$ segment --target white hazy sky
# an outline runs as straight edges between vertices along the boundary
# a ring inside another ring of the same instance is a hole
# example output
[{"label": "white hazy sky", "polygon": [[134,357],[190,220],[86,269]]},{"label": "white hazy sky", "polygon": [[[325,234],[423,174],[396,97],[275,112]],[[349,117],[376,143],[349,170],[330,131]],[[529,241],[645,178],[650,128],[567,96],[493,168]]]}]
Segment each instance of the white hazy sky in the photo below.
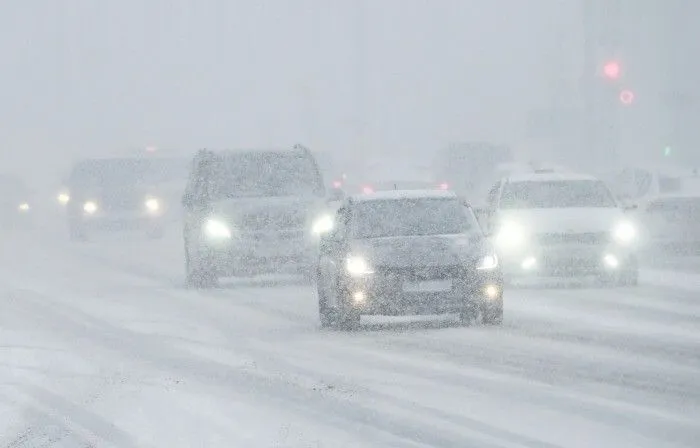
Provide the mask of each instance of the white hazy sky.
[{"label": "white hazy sky", "polygon": [[[100,154],[149,145],[182,148],[286,145],[302,141],[317,149],[348,153],[358,144],[358,116],[367,128],[361,151],[405,151],[412,154],[429,152],[454,139],[489,139],[514,142],[522,136],[527,111],[548,99],[547,56],[552,51],[552,35],[562,23],[576,24],[576,3],[559,0],[272,0],[23,0],[3,2],[0,18],[0,53],[2,57],[0,92],[0,141],[3,164],[30,170],[39,159],[47,167],[76,154]],[[357,17],[364,3],[364,26]]]}]

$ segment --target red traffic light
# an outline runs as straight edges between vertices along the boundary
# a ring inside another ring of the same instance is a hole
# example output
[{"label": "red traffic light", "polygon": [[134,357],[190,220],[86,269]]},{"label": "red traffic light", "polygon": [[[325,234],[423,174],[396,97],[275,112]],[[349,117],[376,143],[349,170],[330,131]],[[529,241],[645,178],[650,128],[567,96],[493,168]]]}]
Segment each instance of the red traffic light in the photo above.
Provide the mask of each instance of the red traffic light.
[{"label": "red traffic light", "polygon": [[621,68],[620,64],[616,61],[608,61],[603,67],[603,73],[606,78],[614,80],[619,79],[621,72]]},{"label": "red traffic light", "polygon": [[635,97],[633,92],[630,90],[624,90],[620,92],[619,98],[622,103],[626,105],[629,105],[633,103]]}]

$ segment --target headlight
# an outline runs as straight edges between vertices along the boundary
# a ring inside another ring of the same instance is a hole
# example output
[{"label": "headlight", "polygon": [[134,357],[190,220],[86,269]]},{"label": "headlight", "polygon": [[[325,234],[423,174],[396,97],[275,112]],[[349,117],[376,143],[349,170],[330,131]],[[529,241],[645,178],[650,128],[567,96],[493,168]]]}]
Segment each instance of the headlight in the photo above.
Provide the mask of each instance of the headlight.
[{"label": "headlight", "polygon": [[84,212],[88,214],[94,214],[97,210],[97,204],[92,201],[88,201],[84,203],[83,208]]},{"label": "headlight", "polygon": [[477,268],[479,270],[490,270],[494,269],[498,267],[498,257],[494,254],[490,254],[492,255],[487,255],[482,258]]},{"label": "headlight", "polygon": [[360,276],[374,273],[369,264],[364,258],[356,256],[350,256],[346,261],[346,269],[348,273],[352,276]]},{"label": "headlight", "polygon": [[212,239],[230,239],[232,235],[229,226],[225,223],[219,220],[213,219],[209,219],[206,223],[204,227],[204,231],[206,236]]},{"label": "headlight", "polygon": [[30,207],[28,203],[21,203],[18,207],[19,210],[23,212],[29,211]]},{"label": "headlight", "polygon": [[152,198],[145,200],[145,206],[147,210],[151,212],[155,212],[159,210],[160,208],[159,200]]},{"label": "headlight", "polygon": [[65,205],[70,201],[70,197],[69,194],[65,193],[62,193],[57,196],[57,198],[58,202],[63,205]]},{"label": "headlight", "polygon": [[334,225],[333,218],[329,215],[324,215],[314,221],[312,227],[312,232],[317,235],[323,234],[328,232],[332,230]]},{"label": "headlight", "polygon": [[500,228],[496,237],[496,244],[499,246],[507,249],[520,247],[525,243],[526,235],[524,229],[516,223],[505,223]]},{"label": "headlight", "polygon": [[634,241],[637,234],[636,229],[632,223],[628,222],[621,222],[615,227],[614,231],[613,236],[616,241],[621,244],[628,244]]}]

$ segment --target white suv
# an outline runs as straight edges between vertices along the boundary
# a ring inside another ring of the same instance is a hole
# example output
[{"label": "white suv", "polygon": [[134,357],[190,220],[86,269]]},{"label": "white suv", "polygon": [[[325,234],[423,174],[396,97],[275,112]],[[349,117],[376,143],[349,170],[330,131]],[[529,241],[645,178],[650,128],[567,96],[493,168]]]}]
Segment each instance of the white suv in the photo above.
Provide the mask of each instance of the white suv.
[{"label": "white suv", "polygon": [[506,277],[534,276],[549,277],[566,277],[594,275],[605,283],[621,285],[634,285],[638,283],[637,240],[636,225],[626,216],[625,212],[604,182],[592,176],[557,172],[550,170],[539,170],[502,179],[491,188],[487,200],[488,226],[501,260]]}]

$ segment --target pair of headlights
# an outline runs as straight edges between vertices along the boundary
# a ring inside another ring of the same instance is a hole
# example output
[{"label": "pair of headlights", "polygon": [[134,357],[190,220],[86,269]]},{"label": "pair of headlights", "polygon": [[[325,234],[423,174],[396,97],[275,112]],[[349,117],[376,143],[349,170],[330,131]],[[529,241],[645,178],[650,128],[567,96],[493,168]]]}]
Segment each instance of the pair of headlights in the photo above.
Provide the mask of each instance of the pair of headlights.
[{"label": "pair of headlights", "polygon": [[[374,270],[371,265],[367,260],[367,259],[361,256],[349,256],[346,260],[345,267],[348,274],[354,277],[359,277],[373,274]],[[481,257],[477,266],[477,270],[484,271],[492,270],[497,268],[499,264],[498,258],[494,253]]]},{"label": "pair of headlights", "polygon": [[[157,199],[153,198],[149,198],[144,201],[144,206],[147,211],[154,213],[159,211],[161,207],[160,203]],[[86,201],[83,205],[83,211],[87,214],[91,215],[97,212],[99,207],[95,201]]]},{"label": "pair of headlights", "polygon": [[[529,235],[523,227],[515,223],[503,223],[496,237],[496,243],[499,247],[506,248],[518,248],[526,243]],[[627,221],[621,221],[612,230],[612,237],[618,244],[627,245],[632,244],[635,240],[637,236],[637,231],[634,225]]]},{"label": "pair of headlights", "polygon": [[[204,232],[207,237],[214,240],[224,240],[232,238],[232,226],[224,220],[213,218],[207,220],[204,226]],[[323,215],[312,222],[311,231],[314,235],[322,235],[332,230],[334,224],[332,216],[328,215]]]}]

